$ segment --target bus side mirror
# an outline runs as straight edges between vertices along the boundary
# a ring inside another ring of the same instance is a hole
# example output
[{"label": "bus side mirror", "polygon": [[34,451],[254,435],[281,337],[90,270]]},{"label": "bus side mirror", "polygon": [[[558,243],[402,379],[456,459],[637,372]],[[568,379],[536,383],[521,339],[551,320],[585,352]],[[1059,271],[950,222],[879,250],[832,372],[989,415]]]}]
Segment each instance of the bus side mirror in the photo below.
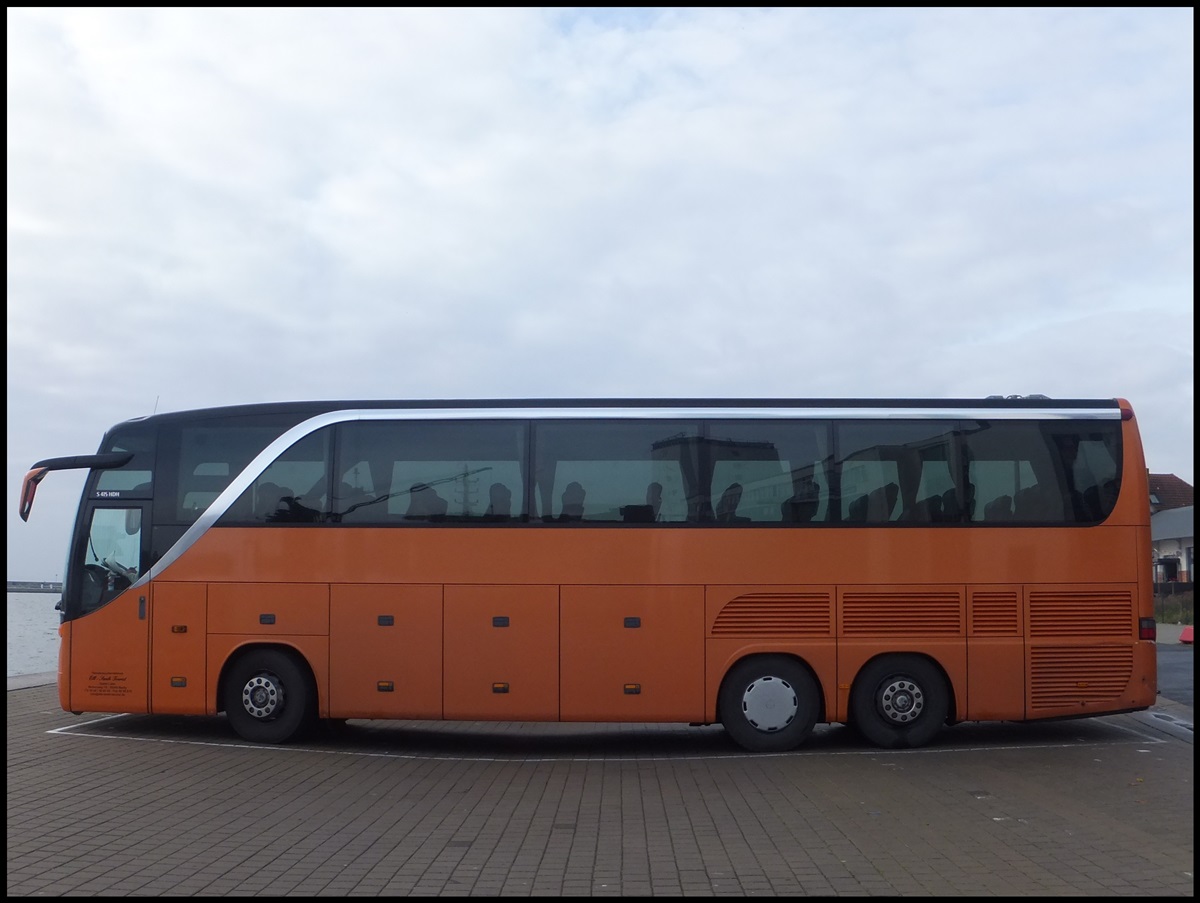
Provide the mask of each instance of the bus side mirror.
[{"label": "bus side mirror", "polygon": [[19,510],[19,515],[22,521],[27,521],[32,508],[37,486],[48,472],[50,468],[34,468],[28,472],[23,481]]}]

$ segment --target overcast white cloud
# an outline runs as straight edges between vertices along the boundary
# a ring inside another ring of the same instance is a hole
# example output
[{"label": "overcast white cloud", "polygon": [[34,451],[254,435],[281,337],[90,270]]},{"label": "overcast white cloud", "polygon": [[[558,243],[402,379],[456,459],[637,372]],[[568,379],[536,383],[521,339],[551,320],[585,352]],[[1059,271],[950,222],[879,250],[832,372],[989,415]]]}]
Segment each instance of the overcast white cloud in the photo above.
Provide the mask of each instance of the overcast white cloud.
[{"label": "overcast white cloud", "polygon": [[903,9],[101,10],[8,8],[8,575],[17,580],[59,576],[81,480],[66,472],[46,479],[30,524],[15,518],[20,478],[37,458],[93,452],[108,425],[152,411],[284,399],[577,396],[977,396],[1037,392],[1059,397],[1128,397],[1137,409],[1151,469],[1193,480],[1193,9]]}]

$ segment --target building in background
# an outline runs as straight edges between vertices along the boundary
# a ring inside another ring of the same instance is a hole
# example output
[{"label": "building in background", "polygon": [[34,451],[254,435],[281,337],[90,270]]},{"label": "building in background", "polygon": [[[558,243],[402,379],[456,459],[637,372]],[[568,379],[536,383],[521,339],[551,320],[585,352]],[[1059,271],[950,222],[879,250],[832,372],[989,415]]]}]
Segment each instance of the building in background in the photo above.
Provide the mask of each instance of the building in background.
[{"label": "building in background", "polygon": [[1193,583],[1194,565],[1194,487],[1172,474],[1149,474],[1152,546],[1155,565],[1154,576],[1155,583]]},{"label": "building in background", "polygon": [[1148,475],[1152,515],[1164,510],[1186,507],[1194,506],[1194,487],[1173,474],[1152,474]]}]

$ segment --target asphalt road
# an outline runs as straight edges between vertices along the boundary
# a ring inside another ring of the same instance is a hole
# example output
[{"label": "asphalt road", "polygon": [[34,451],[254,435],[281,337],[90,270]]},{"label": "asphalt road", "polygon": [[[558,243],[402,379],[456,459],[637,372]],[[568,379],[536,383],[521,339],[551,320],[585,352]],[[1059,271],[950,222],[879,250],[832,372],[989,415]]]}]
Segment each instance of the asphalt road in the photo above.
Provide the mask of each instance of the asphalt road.
[{"label": "asphalt road", "polygon": [[1182,644],[1159,643],[1157,647],[1159,697],[1183,704],[1189,708],[1193,708],[1194,674],[1194,645]]}]

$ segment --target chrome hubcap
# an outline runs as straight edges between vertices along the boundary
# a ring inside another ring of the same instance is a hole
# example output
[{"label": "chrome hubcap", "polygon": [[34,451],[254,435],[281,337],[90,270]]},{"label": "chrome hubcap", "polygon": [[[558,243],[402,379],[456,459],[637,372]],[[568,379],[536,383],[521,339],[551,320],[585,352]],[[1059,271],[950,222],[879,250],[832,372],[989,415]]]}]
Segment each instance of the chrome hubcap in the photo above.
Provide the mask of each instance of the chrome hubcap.
[{"label": "chrome hubcap", "polygon": [[895,678],[881,689],[878,699],[881,712],[892,722],[898,724],[908,724],[920,716],[925,706],[924,694],[920,686],[908,679]]},{"label": "chrome hubcap", "polygon": [[275,716],[282,708],[285,696],[283,688],[274,675],[260,674],[253,677],[247,682],[242,691],[242,702],[245,709],[255,719],[268,719]]},{"label": "chrome hubcap", "polygon": [[755,680],[744,689],[742,701],[742,711],[748,723],[763,732],[773,732],[783,729],[793,721],[798,711],[798,699],[795,691],[789,683],[781,678],[767,676]]}]

